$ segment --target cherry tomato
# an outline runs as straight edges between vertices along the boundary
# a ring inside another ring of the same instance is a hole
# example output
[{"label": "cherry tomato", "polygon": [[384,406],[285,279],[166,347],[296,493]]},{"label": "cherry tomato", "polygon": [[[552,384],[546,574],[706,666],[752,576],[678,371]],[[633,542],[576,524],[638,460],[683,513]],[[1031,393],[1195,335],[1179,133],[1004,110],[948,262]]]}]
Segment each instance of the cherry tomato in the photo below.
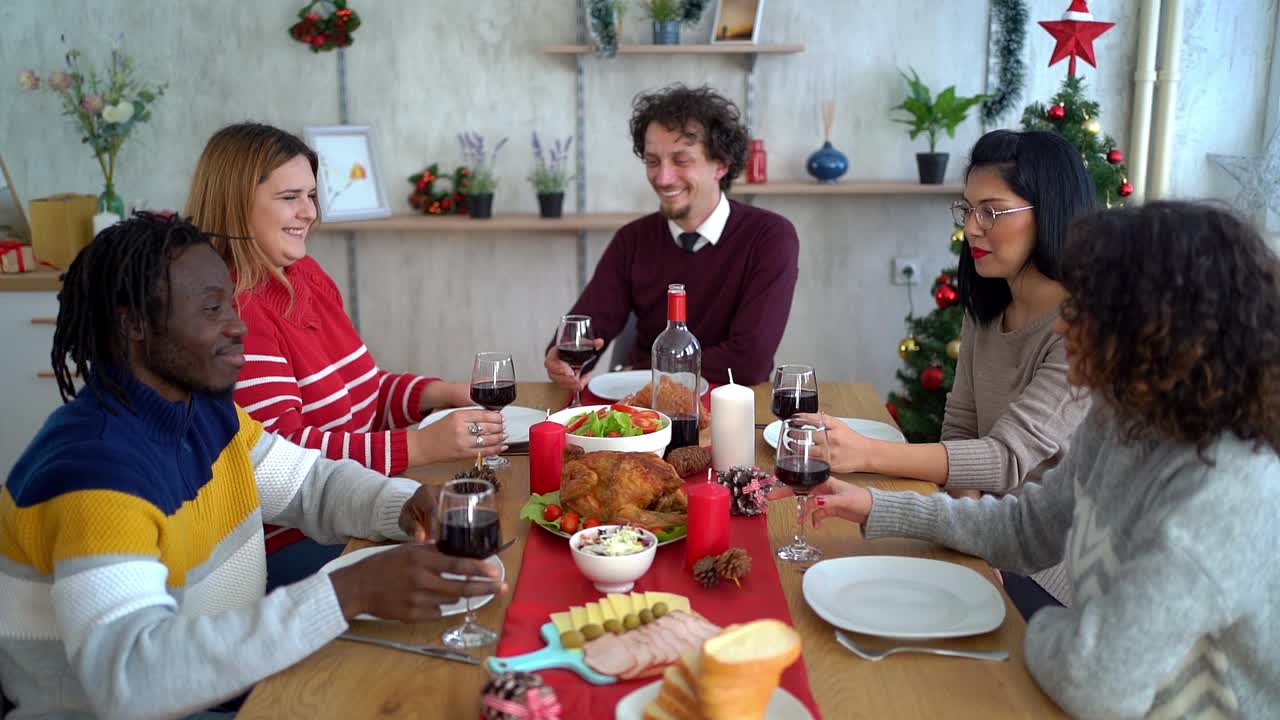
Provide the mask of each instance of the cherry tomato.
[{"label": "cherry tomato", "polygon": [[612,409],[618,411],[628,414],[634,415],[638,412],[637,409],[627,405],[618,403],[611,406]]},{"label": "cherry tomato", "polygon": [[588,518],[582,525],[583,528],[591,528],[599,526],[603,524],[599,519],[595,518]]},{"label": "cherry tomato", "polygon": [[566,432],[572,432],[583,426],[587,421],[591,419],[591,413],[585,413],[566,428]]},{"label": "cherry tomato", "polygon": [[570,534],[576,533],[580,528],[580,515],[574,510],[564,514],[560,522],[560,527],[561,531]]},{"label": "cherry tomato", "polygon": [[615,430],[607,432],[607,437],[621,437],[621,432],[616,430]]},{"label": "cherry tomato", "polygon": [[548,522],[553,522],[560,518],[564,514],[562,509],[559,505],[553,504],[545,506],[543,513],[544,520]]}]

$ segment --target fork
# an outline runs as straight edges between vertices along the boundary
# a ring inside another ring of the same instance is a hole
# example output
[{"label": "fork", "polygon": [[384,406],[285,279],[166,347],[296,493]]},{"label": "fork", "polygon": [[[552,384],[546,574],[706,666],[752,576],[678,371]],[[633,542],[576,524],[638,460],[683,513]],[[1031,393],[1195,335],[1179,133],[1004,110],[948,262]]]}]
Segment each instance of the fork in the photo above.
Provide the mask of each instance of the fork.
[{"label": "fork", "polygon": [[857,645],[849,636],[840,630],[836,630],[835,635],[838,642],[856,655],[866,660],[873,661],[878,661],[894,654],[907,652],[938,655],[990,661],[1004,661],[1008,659],[1008,651],[969,651],[917,646],[903,646],[880,650],[870,650]]}]

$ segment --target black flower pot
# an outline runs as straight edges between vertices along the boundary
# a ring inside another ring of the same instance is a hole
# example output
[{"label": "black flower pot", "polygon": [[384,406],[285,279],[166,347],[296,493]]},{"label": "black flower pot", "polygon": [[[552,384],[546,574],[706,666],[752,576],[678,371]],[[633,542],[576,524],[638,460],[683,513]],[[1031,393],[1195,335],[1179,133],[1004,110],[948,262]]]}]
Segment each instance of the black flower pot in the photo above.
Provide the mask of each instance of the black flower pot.
[{"label": "black flower pot", "polygon": [[540,210],[540,214],[542,218],[558,218],[562,216],[564,193],[560,192],[557,193],[537,193]]},{"label": "black flower pot", "polygon": [[485,193],[483,194],[474,194],[468,195],[468,207],[471,218],[476,219],[487,219],[492,217],[492,213],[493,193]]},{"label": "black flower pot", "polygon": [[680,45],[680,23],[677,19],[676,21],[653,21],[653,32],[654,44],[659,45]]},{"label": "black flower pot", "polygon": [[947,165],[949,157],[949,153],[916,153],[920,184],[943,184]]}]

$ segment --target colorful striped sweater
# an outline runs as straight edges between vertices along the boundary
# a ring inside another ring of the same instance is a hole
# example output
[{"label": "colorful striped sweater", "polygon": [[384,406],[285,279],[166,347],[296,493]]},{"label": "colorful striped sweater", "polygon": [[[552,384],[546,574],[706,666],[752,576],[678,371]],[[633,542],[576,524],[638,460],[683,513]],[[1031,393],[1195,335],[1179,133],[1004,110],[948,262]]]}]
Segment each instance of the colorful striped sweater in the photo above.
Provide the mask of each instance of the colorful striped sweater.
[{"label": "colorful striped sweater", "polygon": [[348,536],[406,539],[398,526],[399,511],[418,485],[410,480],[387,480],[351,462],[332,462],[272,434],[234,405],[229,397],[194,396],[190,404],[169,402],[130,376],[121,374],[133,410],[86,392],[54,412],[18,461],[0,493],[0,686],[17,707],[8,717],[179,717],[239,695],[258,681],[301,660],[348,628],[329,578],[320,574],[265,595],[264,519],[302,528],[311,536],[334,543]]},{"label": "colorful striped sweater", "polygon": [[[400,474],[408,465],[408,442],[404,429],[422,421],[421,395],[433,378],[381,370],[357,333],[345,311],[337,285],[309,256],[286,268],[285,273],[293,289],[292,299],[287,289],[272,279],[244,294],[239,301],[241,315],[249,330],[244,339],[246,362],[235,389],[235,401],[268,429],[304,447],[318,449],[326,458],[352,459],[385,475]],[[270,553],[302,538],[297,531],[268,528],[267,548]]]}]

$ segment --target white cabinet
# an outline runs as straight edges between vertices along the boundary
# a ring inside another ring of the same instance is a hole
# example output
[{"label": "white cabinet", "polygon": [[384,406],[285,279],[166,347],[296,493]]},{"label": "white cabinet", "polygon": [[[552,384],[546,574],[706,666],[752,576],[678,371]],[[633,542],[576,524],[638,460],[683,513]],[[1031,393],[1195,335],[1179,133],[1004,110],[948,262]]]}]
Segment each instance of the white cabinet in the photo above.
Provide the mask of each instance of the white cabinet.
[{"label": "white cabinet", "polygon": [[31,292],[0,292],[0,483],[6,479],[13,465],[50,413],[61,404],[55,380],[38,375],[52,371],[50,358],[54,326],[43,322],[56,317],[58,307],[56,291]]}]

